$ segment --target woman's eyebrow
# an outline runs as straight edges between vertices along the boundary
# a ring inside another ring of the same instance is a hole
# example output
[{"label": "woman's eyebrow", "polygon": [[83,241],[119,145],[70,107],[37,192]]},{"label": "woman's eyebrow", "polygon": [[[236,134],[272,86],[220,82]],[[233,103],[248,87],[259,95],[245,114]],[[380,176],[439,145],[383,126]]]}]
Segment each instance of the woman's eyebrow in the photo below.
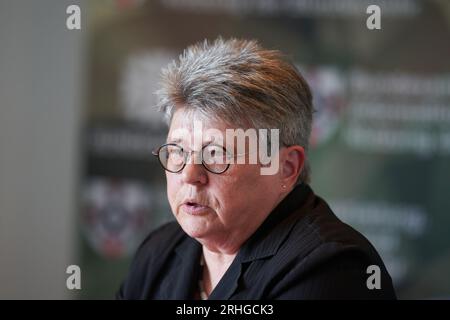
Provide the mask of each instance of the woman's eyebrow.
[{"label": "woman's eyebrow", "polygon": [[[166,143],[173,143],[178,144],[183,141],[182,140],[181,138],[177,138],[173,139],[168,139],[167,138]],[[214,143],[214,137],[213,137],[209,139],[207,139],[207,140],[203,142],[202,147],[203,147],[212,143],[213,141]]]},{"label": "woman's eyebrow", "polygon": [[180,138],[177,138],[173,139],[168,139],[167,138],[166,143],[180,143],[181,141],[181,139]]}]

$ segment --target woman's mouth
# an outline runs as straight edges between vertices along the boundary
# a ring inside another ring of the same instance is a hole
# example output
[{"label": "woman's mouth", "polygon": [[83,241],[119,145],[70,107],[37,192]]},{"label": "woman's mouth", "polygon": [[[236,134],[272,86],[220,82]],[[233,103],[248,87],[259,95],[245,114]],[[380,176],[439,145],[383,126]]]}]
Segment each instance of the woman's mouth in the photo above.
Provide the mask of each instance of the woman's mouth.
[{"label": "woman's mouth", "polygon": [[195,202],[189,202],[191,201],[183,203],[181,207],[183,211],[184,211],[188,214],[193,215],[203,215],[207,213],[209,209],[209,207],[207,206],[201,205]]}]

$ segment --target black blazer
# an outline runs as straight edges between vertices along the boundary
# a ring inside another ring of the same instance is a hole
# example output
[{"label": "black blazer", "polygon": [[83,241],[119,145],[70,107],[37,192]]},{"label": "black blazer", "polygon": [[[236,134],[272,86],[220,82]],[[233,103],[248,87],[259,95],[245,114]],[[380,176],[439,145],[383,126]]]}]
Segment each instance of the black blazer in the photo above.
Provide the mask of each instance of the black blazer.
[{"label": "black blazer", "polygon": [[[308,185],[300,184],[278,205],[258,229],[241,248],[231,265],[211,294],[208,299],[396,299],[391,279],[379,255],[365,237],[338,219],[324,201],[313,193]],[[115,297],[119,299],[193,299],[197,287],[200,271],[201,245],[195,240],[186,235],[176,222],[171,222],[159,228],[148,236],[140,246],[132,263],[129,274]],[[368,289],[367,280],[374,272],[366,273],[368,265],[376,265],[380,268],[381,289]]]}]

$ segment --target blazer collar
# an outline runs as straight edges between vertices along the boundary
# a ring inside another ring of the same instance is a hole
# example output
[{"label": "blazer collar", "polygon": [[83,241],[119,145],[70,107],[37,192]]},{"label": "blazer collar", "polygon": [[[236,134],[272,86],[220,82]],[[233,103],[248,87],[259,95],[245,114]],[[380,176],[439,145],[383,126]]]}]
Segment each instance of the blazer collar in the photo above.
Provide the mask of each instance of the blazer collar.
[{"label": "blazer collar", "polygon": [[237,289],[243,268],[242,264],[248,262],[274,255],[277,251],[293,227],[296,221],[300,218],[301,214],[295,214],[298,209],[304,206],[309,196],[313,194],[309,186],[305,184],[299,184],[285,197],[269,215],[268,217],[257,230],[243,246],[236,257],[233,262],[211,294],[209,299],[213,300],[218,299],[229,299]]},{"label": "blazer collar", "polygon": [[290,232],[295,223],[301,216],[299,209],[305,205],[310,197],[313,193],[310,187],[306,184],[300,183],[281,201],[252,236],[246,242],[238,253],[239,260],[243,263],[275,255],[283,242]]},{"label": "blazer collar", "polygon": [[194,239],[187,236],[185,236],[180,244],[174,249],[177,257],[173,270],[171,270],[172,277],[169,277],[169,281],[165,285],[163,291],[166,295],[166,299],[192,299],[192,293],[196,290],[197,280],[199,276],[200,268],[200,258],[202,250],[201,244]]}]

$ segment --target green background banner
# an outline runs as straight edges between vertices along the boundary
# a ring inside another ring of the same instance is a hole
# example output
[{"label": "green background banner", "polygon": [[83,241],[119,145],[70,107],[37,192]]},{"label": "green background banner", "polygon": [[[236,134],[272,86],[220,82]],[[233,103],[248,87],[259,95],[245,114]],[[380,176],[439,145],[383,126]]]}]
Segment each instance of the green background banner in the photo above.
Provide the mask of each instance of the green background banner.
[{"label": "green background banner", "polygon": [[[151,149],[164,140],[166,131],[160,115],[153,109],[155,98],[152,93],[157,87],[160,68],[175,58],[189,44],[219,36],[257,39],[266,47],[283,51],[295,63],[311,85],[314,97],[315,114],[310,153],[313,189],[327,201],[340,218],[367,236],[381,254],[393,278],[399,298],[450,298],[450,292],[450,182],[450,5],[444,1],[171,1],[106,1],[89,3],[87,96],[86,117],[83,137],[84,167],[80,185],[79,257],[84,277],[81,298],[111,298],[125,275],[134,250],[146,233],[172,218],[165,196],[165,175],[151,155]],[[366,25],[368,4],[378,4],[381,9],[381,30],[369,30]]]}]

